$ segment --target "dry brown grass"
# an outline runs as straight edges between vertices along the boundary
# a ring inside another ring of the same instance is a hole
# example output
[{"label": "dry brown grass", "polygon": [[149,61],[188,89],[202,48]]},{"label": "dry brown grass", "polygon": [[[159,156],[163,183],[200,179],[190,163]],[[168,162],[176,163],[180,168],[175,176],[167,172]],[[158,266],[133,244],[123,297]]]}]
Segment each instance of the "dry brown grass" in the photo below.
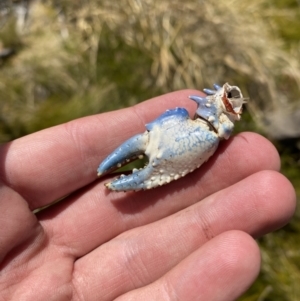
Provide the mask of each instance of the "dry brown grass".
[{"label": "dry brown grass", "polygon": [[[251,98],[249,108],[254,118],[267,133],[273,136],[279,136],[300,134],[300,124],[293,125],[300,117],[299,93],[300,87],[300,76],[299,51],[292,49],[288,52],[284,47],[283,41],[276,37],[273,18],[280,14],[285,14],[288,19],[294,11],[275,10],[271,7],[267,8],[267,1],[217,1],[199,1],[189,0],[184,2],[178,1],[146,1],[124,0],[117,3],[108,1],[97,12],[97,7],[92,8],[93,12],[99,16],[113,32],[121,37],[132,47],[138,47],[152,59],[151,73],[156,80],[156,85],[160,86],[164,91],[174,90],[189,87],[198,87],[209,86],[214,82],[222,83],[228,81],[241,86],[246,90]],[[293,119],[291,114],[295,109],[295,101],[298,109],[298,114]],[[285,122],[288,118],[291,122],[288,127],[291,131],[286,131]]]},{"label": "dry brown grass", "polygon": [[[291,118],[295,111],[299,110],[300,80],[299,49],[295,47],[287,50],[282,39],[278,37],[275,20],[277,16],[291,18],[298,12],[293,10],[275,9],[265,0],[248,1],[228,0],[197,1],[193,0],[181,1],[135,0],[74,2],[65,0],[55,6],[51,0],[43,4],[38,1],[33,2],[27,25],[19,37],[25,46],[16,58],[14,64],[14,71],[27,82],[34,83],[41,81],[38,77],[46,71],[45,81],[51,82],[53,89],[70,90],[74,93],[78,87],[78,81],[84,81],[70,72],[69,66],[85,64],[84,73],[87,87],[92,80],[99,80],[99,52],[107,50],[104,46],[108,38],[112,48],[122,42],[130,49],[139,51],[151,64],[144,66],[136,66],[136,72],[143,74],[143,67],[145,71],[144,87],[151,89],[154,85],[160,91],[165,92],[190,87],[203,88],[215,82],[219,83],[228,82],[241,86],[251,99],[248,106],[257,123],[269,134],[280,136],[287,134],[295,135],[300,131],[297,123],[298,115]],[[30,103],[34,102],[31,94],[34,90],[29,83],[25,92]],[[284,123],[288,118],[290,123],[288,127],[292,131],[285,133],[287,126]],[[118,66],[122,70],[122,57]]]}]

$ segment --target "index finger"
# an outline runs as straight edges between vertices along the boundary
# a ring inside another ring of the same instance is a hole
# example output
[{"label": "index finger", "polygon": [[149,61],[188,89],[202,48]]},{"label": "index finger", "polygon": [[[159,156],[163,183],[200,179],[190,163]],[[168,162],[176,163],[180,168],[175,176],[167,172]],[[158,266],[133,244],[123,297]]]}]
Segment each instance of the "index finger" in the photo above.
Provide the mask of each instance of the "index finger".
[{"label": "index finger", "polygon": [[2,166],[0,171],[1,177],[6,184],[11,187],[26,199],[31,209],[42,207],[90,183],[96,179],[96,170],[101,160],[126,139],[133,135],[145,131],[145,124],[162,113],[167,109],[178,107],[184,107],[192,113],[195,104],[187,98],[190,94],[204,94],[194,90],[184,90],[163,95],[129,108],[103,114],[91,116],[79,119],[29,135],[4,145],[0,149],[0,155]]}]

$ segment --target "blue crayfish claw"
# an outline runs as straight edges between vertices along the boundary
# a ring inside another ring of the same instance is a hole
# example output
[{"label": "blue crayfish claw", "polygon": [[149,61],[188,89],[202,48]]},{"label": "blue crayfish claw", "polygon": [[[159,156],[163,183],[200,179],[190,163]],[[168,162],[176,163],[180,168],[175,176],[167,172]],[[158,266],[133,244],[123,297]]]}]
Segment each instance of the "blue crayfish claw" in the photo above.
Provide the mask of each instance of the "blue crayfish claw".
[{"label": "blue crayfish claw", "polygon": [[184,176],[200,166],[211,157],[217,148],[221,139],[228,139],[234,127],[234,121],[239,120],[242,112],[242,107],[245,100],[239,88],[226,83],[222,87],[214,85],[215,90],[205,89],[206,97],[194,96],[190,96],[190,99],[196,102],[198,106],[193,120],[191,119],[186,109],[182,108],[177,108],[167,111],[153,121],[146,125],[146,130],[143,134],[139,134],[127,140],[109,155],[100,165],[97,171],[99,177],[109,173],[131,161],[146,155],[149,161],[147,165],[142,169],[134,169],[130,175],[122,175],[109,183],[105,184],[107,188],[117,191],[126,191],[148,189],[163,185]]}]

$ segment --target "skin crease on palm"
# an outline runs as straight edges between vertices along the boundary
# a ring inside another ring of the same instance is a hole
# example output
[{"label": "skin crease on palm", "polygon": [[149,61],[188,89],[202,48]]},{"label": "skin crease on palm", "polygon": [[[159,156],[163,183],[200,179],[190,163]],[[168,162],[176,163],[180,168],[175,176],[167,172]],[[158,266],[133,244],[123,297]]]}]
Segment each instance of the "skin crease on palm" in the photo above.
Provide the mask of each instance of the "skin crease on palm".
[{"label": "skin crease on palm", "polygon": [[[289,221],[295,210],[295,192],[289,181],[278,172],[280,165],[278,154],[270,142],[255,133],[241,133],[221,143],[215,155],[199,169],[179,180],[153,190],[123,193],[110,192],[103,186],[112,176],[96,180],[96,169],[101,160],[127,138],[144,130],[144,125],[166,110],[177,106],[187,108],[193,117],[195,105],[188,99],[188,95],[201,95],[200,91],[184,90],[161,96],[130,108],[84,118],[35,133],[1,146],[0,253],[0,301],[92,300],[177,300],[233,300],[245,292],[257,276],[260,266],[260,255],[258,247],[254,239],[283,226]],[[36,214],[31,212],[49,204],[67,195],[64,200]]]}]

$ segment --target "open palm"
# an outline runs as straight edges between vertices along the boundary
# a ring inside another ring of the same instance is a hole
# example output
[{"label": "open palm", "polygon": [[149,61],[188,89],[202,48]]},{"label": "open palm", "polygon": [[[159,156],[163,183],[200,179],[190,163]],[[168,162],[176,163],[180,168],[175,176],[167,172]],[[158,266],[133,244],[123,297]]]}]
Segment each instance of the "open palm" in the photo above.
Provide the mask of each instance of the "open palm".
[{"label": "open palm", "polygon": [[[186,97],[200,92],[185,90],[164,95],[130,108],[77,120],[24,137],[1,147],[0,230],[0,300],[34,301],[63,300],[185,300],[234,300],[246,290],[258,274],[260,263],[259,250],[253,238],[257,237],[283,226],[293,214],[295,207],[295,195],[291,185],[278,171],[280,164],[277,152],[266,139],[254,133],[242,133],[221,144],[216,154],[198,170],[177,181],[153,190],[124,193],[109,192],[103,184],[108,178],[95,181],[97,167],[100,161],[124,140],[137,133],[144,131],[144,125],[169,108],[178,106],[187,107],[193,116],[194,105]],[[36,214],[31,213],[35,209],[45,206],[64,196],[64,200]]]}]

